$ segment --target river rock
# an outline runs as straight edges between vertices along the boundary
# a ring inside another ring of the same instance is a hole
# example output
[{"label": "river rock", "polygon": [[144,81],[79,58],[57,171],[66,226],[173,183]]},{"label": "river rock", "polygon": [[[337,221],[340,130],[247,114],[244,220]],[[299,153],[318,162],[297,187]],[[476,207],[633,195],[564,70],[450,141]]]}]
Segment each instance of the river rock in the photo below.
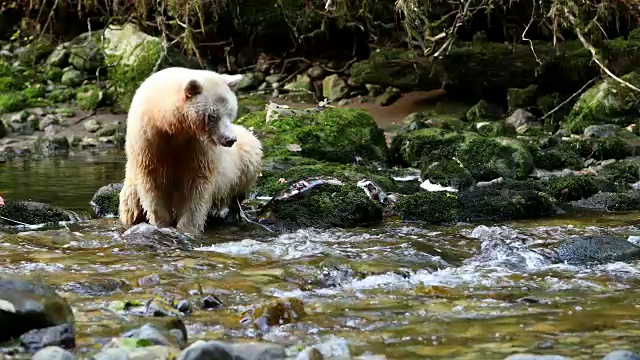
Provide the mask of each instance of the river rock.
[{"label": "river rock", "polygon": [[640,247],[633,244],[625,238],[608,236],[573,236],[568,239],[553,247],[553,252],[559,257],[560,261],[572,264],[604,263],[620,261],[630,261],[640,259]]},{"label": "river rock", "polygon": [[72,67],[68,67],[64,69],[63,68],[62,80],[61,78],[61,83],[68,86],[77,86],[81,84],[83,80],[83,76],[82,72]]},{"label": "river rock", "polygon": [[89,73],[95,73],[96,70],[103,65],[104,57],[103,49],[101,45],[101,39],[103,35],[102,29],[97,31],[89,32],[80,35],[64,45],[69,49],[69,56],[68,61],[75,69]]},{"label": "river rock", "polygon": [[91,199],[90,204],[93,209],[97,217],[117,216],[119,211],[119,195],[122,188],[122,183],[111,183],[98,189]]},{"label": "river rock", "polygon": [[285,348],[279,345],[267,343],[247,343],[229,344],[217,341],[206,341],[199,340],[181,352],[177,360],[203,360],[207,359],[232,360],[274,360],[285,359]]},{"label": "river rock", "polygon": [[260,222],[274,229],[281,230],[291,230],[308,227],[323,228],[337,227],[348,228],[379,223],[383,221],[383,208],[380,203],[369,198],[362,189],[353,184],[344,184],[339,181],[330,179],[324,180],[310,179],[306,181],[296,182],[289,188],[276,195],[270,202],[260,209],[258,216]]},{"label": "river rock", "polygon": [[[637,117],[638,111],[637,104],[640,99],[638,92],[609,77],[609,78],[602,80],[580,96],[565,121],[565,127],[575,133],[583,132],[589,125],[596,125],[613,124],[625,127],[637,121]],[[620,78],[637,87],[640,86],[640,72],[636,71],[626,74]]]},{"label": "river rock", "polygon": [[524,88],[511,88],[507,90],[507,97],[508,111],[512,112],[519,108],[527,108],[536,105],[536,99],[538,91],[538,86],[534,84]]},{"label": "river rock", "polygon": [[67,325],[73,327],[74,319],[72,310],[65,300],[57,294],[53,289],[46,285],[20,278],[6,277],[0,277],[0,342],[6,341],[12,338],[17,338],[21,335],[33,329],[43,329],[60,325]]},{"label": "river rock", "polygon": [[558,355],[548,355],[526,354],[515,354],[507,357],[503,360],[570,360],[570,358]]},{"label": "river rock", "polygon": [[482,122],[486,121],[490,122],[493,121],[498,120],[502,117],[502,113],[498,107],[489,103],[485,100],[481,100],[474,105],[467,111],[466,115],[466,119],[470,122]]},{"label": "river rock", "polygon": [[93,356],[91,360],[131,360],[131,358],[126,350],[121,348],[112,348],[103,350]]},{"label": "river rock", "polygon": [[132,246],[146,248],[153,250],[157,250],[163,248],[189,250],[193,249],[193,243],[194,239],[173,227],[159,227],[151,225],[147,223],[141,223],[131,227],[124,232],[122,237],[127,245]]},{"label": "river rock", "polygon": [[54,50],[48,57],[44,64],[60,68],[64,68],[68,65],[68,61],[70,54],[69,50],[67,48],[64,44],[59,44]]},{"label": "river rock", "polygon": [[518,134],[524,134],[534,129],[541,129],[542,125],[540,121],[534,115],[527,111],[523,109],[517,109],[507,118],[506,123],[514,126]]},{"label": "river rock", "polygon": [[32,353],[49,346],[58,346],[70,349],[75,347],[75,337],[74,328],[69,324],[63,324],[61,325],[38,329],[33,329],[25,333],[20,336],[20,341],[26,350]]},{"label": "river rock", "polygon": [[611,137],[615,136],[620,135],[623,130],[620,126],[613,124],[606,124],[602,125],[591,125],[585,128],[583,135],[588,138],[600,138]]},{"label": "river rock", "polygon": [[296,76],[295,80],[285,85],[284,89],[291,91],[305,91],[309,92],[313,90],[313,86],[310,77],[306,74],[301,74]]},{"label": "river rock", "polygon": [[298,155],[318,160],[346,164],[351,164],[357,161],[366,162],[383,162],[387,159],[388,151],[384,131],[380,129],[373,118],[362,110],[343,108],[327,108],[293,109],[283,108],[272,104],[267,110],[251,113],[237,119],[237,123],[253,129],[257,137],[261,139],[266,157],[279,156],[288,156],[291,152],[286,148],[291,144],[296,144],[302,147]]},{"label": "river rock", "polygon": [[32,360],[74,360],[75,356],[68,351],[59,347],[55,346],[48,346],[38,351],[33,355]]},{"label": "river rock", "polygon": [[631,351],[625,350],[614,350],[603,357],[603,360],[640,360],[640,355],[637,353]]},{"label": "river rock", "polygon": [[625,211],[640,210],[640,191],[636,190],[629,190],[631,191],[617,193],[613,192],[601,192],[587,198],[571,202],[571,205],[577,208],[612,211]]},{"label": "river rock", "polygon": [[333,74],[323,79],[322,86],[323,97],[331,101],[338,101],[344,98],[348,95],[349,91],[349,87],[344,79],[340,78],[338,74]]},{"label": "river rock", "polygon": [[390,105],[400,98],[402,93],[400,89],[392,87],[387,87],[383,93],[376,97],[375,102],[377,105],[384,106],[388,106]]},{"label": "river rock", "polygon": [[257,89],[259,85],[263,82],[265,78],[263,74],[259,72],[253,72],[249,73],[242,74],[242,80],[236,85],[235,89],[238,91],[249,91]]},{"label": "river rock", "polygon": [[148,323],[138,328],[129,331],[122,335],[125,338],[131,338],[148,340],[150,342],[155,345],[173,346],[182,349],[186,347],[187,337],[187,333],[184,324],[180,319],[175,318],[171,318],[167,321],[163,321],[164,319],[157,321],[153,324]]},{"label": "river rock", "polygon": [[0,224],[9,225],[16,225],[16,223],[11,221],[12,220],[31,225],[35,225],[49,223],[56,223],[66,221],[70,221],[71,219],[68,213],[61,209],[47,204],[28,201],[19,201],[5,200],[5,206],[0,207],[0,216],[10,220],[2,219],[0,219]]}]

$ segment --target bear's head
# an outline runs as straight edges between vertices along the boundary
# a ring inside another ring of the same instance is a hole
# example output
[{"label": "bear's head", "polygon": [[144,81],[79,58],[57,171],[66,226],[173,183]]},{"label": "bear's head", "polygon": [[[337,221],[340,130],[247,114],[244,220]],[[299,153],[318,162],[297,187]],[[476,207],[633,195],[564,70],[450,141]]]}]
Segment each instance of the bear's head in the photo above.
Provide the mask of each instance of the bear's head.
[{"label": "bear's head", "polygon": [[201,70],[201,76],[188,80],[184,87],[184,103],[182,107],[183,114],[191,121],[199,134],[207,136],[214,144],[226,147],[232,147],[237,139],[232,129],[232,123],[237,114],[237,99],[231,88],[243,78],[240,74],[235,75],[221,74],[211,71]]}]

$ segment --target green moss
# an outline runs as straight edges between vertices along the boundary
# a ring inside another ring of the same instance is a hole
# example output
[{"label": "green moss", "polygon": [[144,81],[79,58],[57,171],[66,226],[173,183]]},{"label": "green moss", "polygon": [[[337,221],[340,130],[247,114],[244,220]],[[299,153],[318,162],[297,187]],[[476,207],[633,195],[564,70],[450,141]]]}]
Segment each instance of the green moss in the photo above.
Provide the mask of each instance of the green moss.
[{"label": "green moss", "polygon": [[513,125],[509,124],[504,121],[494,121],[496,122],[491,122],[477,123],[476,126],[477,131],[484,136],[491,137],[505,136],[514,137],[517,135],[516,129]]},{"label": "green moss", "polygon": [[28,103],[28,99],[25,95],[20,92],[9,92],[0,94],[0,114],[12,112],[21,110],[27,107]]},{"label": "green moss", "polygon": [[11,77],[4,77],[0,78],[0,92],[5,93],[3,92],[8,92],[13,91],[18,89],[20,85],[19,84],[15,78]]},{"label": "green moss", "polygon": [[445,186],[450,186],[460,190],[465,189],[473,185],[475,182],[471,172],[464,167],[458,162],[454,160],[445,160],[443,161],[435,162],[423,168],[421,172],[421,178],[425,180]]},{"label": "green moss", "polygon": [[50,66],[45,69],[44,73],[44,77],[45,79],[54,83],[59,83],[62,79],[63,71],[60,67]]},{"label": "green moss", "polygon": [[535,218],[553,215],[557,212],[555,201],[549,196],[543,192],[532,190],[515,190],[507,189],[499,187],[479,188],[473,188],[460,196],[463,212],[458,220],[471,222],[482,221],[503,221]]},{"label": "green moss", "polygon": [[[324,178],[331,177],[353,185],[365,178],[374,182],[387,192],[395,192],[396,186],[393,180],[383,174],[377,173],[361,166],[349,165],[333,163],[325,163],[312,159],[297,157],[281,157],[264,161],[266,165],[256,187],[257,194],[263,196],[272,196],[287,188],[297,181],[317,177]],[[281,178],[286,180],[286,183],[280,182]]]},{"label": "green moss", "polygon": [[589,197],[599,192],[598,182],[596,180],[593,176],[580,176],[570,175],[572,176],[554,177],[550,179],[548,184],[549,192],[552,196],[559,200],[566,201],[573,201]]},{"label": "green moss", "polygon": [[47,95],[47,99],[54,104],[59,103],[66,103],[71,101],[75,99],[76,94],[74,90],[70,88],[55,88]]},{"label": "green moss", "polygon": [[419,221],[431,224],[440,224],[455,221],[458,217],[461,210],[461,204],[458,195],[447,192],[422,192],[411,195],[405,196],[399,199],[394,208],[401,216],[404,221]]},{"label": "green moss", "polygon": [[328,108],[321,111],[292,116],[281,116],[268,123],[265,120],[267,114],[263,111],[248,114],[238,119],[237,123],[253,129],[262,141],[266,156],[286,156],[292,154],[286,147],[291,144],[298,144],[301,148],[299,155],[319,160],[342,163],[354,163],[358,157],[365,161],[385,161],[388,155],[384,133],[377,125],[371,116],[360,110],[340,108]]},{"label": "green moss", "polygon": [[484,100],[480,100],[480,101],[469,109],[466,114],[466,119],[471,122],[480,122],[500,120],[501,115],[496,109]]},{"label": "green moss", "polygon": [[534,162],[534,166],[539,169],[552,170],[558,170],[567,169],[578,170],[582,168],[584,163],[582,159],[577,152],[570,149],[547,149],[543,150],[537,149],[537,151],[532,151]]},{"label": "green moss", "polygon": [[82,109],[87,110],[95,110],[99,108],[102,102],[102,92],[97,86],[93,85],[86,85],[79,89],[75,96],[76,100],[76,104]]},{"label": "green moss", "polygon": [[576,149],[579,155],[585,158],[593,158],[598,160],[615,159],[622,159],[632,154],[632,149],[628,142],[624,139],[619,137],[610,137],[608,138],[589,138],[569,141],[565,142],[566,146]]},{"label": "green moss", "polygon": [[631,162],[618,161],[604,166],[600,174],[616,184],[626,184],[638,182],[640,179],[640,165],[636,162],[631,163]]},{"label": "green moss", "polygon": [[526,108],[535,105],[538,91],[538,86],[534,84],[524,88],[514,88],[508,89],[507,94],[508,110],[510,113],[519,108]]},{"label": "green moss", "polygon": [[252,112],[260,111],[264,110],[266,103],[266,99],[261,96],[249,96],[251,97],[239,98],[238,101],[238,105],[237,118],[241,117]]},{"label": "green moss", "polygon": [[[69,215],[64,212],[63,210],[46,204],[24,201],[7,201],[4,207],[0,207],[0,216],[2,216],[17,221],[23,222],[31,225],[35,225],[47,223],[53,223],[70,220]],[[0,223],[5,222],[0,219]],[[10,226],[15,224],[9,223]]]},{"label": "green moss", "polygon": [[[152,41],[146,41],[140,43],[137,47],[133,48],[130,53],[119,56],[111,55],[107,57],[106,64],[119,64],[108,69],[108,77],[115,90],[116,104],[120,110],[124,111],[128,110],[130,104],[134,94],[139,86],[147,77],[151,75],[159,58],[162,53],[162,47],[160,42]],[[129,64],[120,60],[130,57],[135,52],[136,56],[135,61]]]},{"label": "green moss", "polygon": [[517,140],[505,138],[494,139],[481,137],[477,137],[466,141],[456,155],[477,181],[488,181],[499,177],[508,178],[525,178],[530,174],[533,169],[533,160],[527,148]]},{"label": "green moss", "polygon": [[275,223],[279,226],[288,228],[305,227],[325,228],[334,227],[349,228],[357,226],[373,224],[381,222],[383,218],[383,207],[378,203],[368,198],[362,189],[350,184],[340,185],[323,184],[317,186],[305,194],[289,201],[272,201],[261,212],[260,218],[264,221]]},{"label": "green moss", "polygon": [[435,161],[449,160],[456,154],[459,144],[463,142],[467,135],[434,128],[428,128],[395,135],[391,142],[390,151],[393,163],[400,165],[409,165],[415,167],[422,166],[427,166]]}]

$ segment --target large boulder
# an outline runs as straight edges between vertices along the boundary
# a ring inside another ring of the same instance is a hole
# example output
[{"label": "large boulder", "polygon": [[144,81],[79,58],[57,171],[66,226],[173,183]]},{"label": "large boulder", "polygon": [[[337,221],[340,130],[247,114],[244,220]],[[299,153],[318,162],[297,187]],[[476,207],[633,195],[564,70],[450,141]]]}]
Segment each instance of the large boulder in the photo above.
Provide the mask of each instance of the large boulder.
[{"label": "large boulder", "polygon": [[251,113],[240,118],[236,122],[253,130],[262,141],[266,157],[299,155],[317,160],[349,164],[361,161],[370,162],[383,162],[387,159],[388,151],[383,130],[379,128],[373,118],[363,110],[339,108],[327,108],[298,110],[277,108],[270,110]]},{"label": "large boulder", "polygon": [[109,68],[109,78],[115,88],[115,96],[120,106],[127,109],[135,91],[142,81],[148,77],[153,71],[172,66],[179,66],[193,68],[199,67],[198,62],[181,54],[179,50],[169,47],[166,52],[160,39],[149,35],[143,32],[133,24],[128,23],[121,27],[111,26],[104,31],[104,42],[103,46],[107,63],[116,65]]},{"label": "large boulder", "polygon": [[47,204],[28,201],[14,201],[10,200],[5,202],[4,206],[0,208],[0,216],[4,217],[0,219],[0,225],[14,225],[21,223],[32,225],[51,223],[55,223],[72,220],[69,213],[59,208]]},{"label": "large boulder", "polygon": [[[637,121],[640,116],[640,93],[622,84],[618,81],[612,78],[608,78],[598,83],[581,95],[573,107],[566,120],[566,128],[572,132],[581,133],[591,125],[596,125],[613,124],[621,126],[627,126]],[[640,72],[636,71],[627,74],[621,77],[621,79],[637,87],[640,87]]]},{"label": "large boulder", "polygon": [[390,152],[393,162],[397,164],[419,167],[423,170],[423,174],[436,162],[457,159],[471,174],[477,181],[488,181],[499,177],[510,178],[526,178],[533,169],[533,158],[528,148],[520,140],[504,137],[491,138],[468,132],[452,132],[434,128],[427,128],[396,135],[392,140]]},{"label": "large boulder", "polygon": [[47,328],[60,325],[70,325],[73,329],[74,323],[74,316],[72,310],[66,301],[47,285],[16,277],[1,276],[0,281],[0,343],[12,339],[16,339],[21,335],[31,330]]}]

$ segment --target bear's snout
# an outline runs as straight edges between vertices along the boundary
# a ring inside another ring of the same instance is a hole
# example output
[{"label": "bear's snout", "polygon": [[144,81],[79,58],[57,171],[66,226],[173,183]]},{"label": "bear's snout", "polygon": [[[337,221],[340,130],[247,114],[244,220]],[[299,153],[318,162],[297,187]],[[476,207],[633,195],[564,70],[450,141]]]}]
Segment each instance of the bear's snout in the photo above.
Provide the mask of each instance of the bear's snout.
[{"label": "bear's snout", "polygon": [[235,137],[225,137],[221,143],[222,146],[227,147],[232,147],[233,145],[237,140]]}]

